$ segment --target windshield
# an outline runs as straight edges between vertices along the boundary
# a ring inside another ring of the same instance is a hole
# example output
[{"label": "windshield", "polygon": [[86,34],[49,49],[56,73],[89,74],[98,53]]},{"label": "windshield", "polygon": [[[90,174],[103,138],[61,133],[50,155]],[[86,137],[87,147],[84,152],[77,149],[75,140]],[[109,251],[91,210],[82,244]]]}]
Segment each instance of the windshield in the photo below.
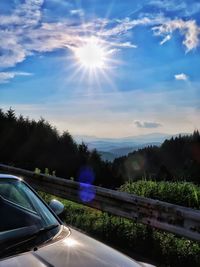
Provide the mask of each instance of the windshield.
[{"label": "windshield", "polygon": [[[53,236],[58,232],[60,224],[54,215],[50,211],[46,206],[34,192],[23,182],[19,180],[9,179],[0,179],[0,208],[2,216],[0,222],[0,244],[3,242],[5,245],[7,241],[12,240],[12,245],[20,238],[35,234],[39,232],[42,233],[40,237],[41,241],[47,240]],[[48,229],[50,231],[44,231],[44,229]]]}]

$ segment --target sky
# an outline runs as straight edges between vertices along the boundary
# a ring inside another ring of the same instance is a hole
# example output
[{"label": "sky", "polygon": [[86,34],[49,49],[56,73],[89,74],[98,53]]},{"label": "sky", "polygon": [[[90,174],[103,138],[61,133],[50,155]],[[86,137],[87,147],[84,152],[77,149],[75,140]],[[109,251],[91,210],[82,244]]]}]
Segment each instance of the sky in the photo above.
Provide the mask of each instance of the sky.
[{"label": "sky", "polygon": [[189,132],[199,128],[200,102],[200,0],[194,0],[145,0],[129,0],[123,1],[117,0],[0,0],[0,106],[4,111],[11,107],[19,114],[34,119],[45,118],[61,132],[67,130],[73,135],[85,135],[101,137],[122,137],[153,133],[167,133],[171,134]]}]

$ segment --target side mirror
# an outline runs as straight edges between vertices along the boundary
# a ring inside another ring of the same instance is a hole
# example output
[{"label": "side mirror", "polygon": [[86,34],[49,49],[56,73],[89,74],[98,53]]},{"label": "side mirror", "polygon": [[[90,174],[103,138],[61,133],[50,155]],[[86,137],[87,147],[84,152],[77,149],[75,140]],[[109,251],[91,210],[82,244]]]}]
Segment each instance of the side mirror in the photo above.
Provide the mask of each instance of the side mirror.
[{"label": "side mirror", "polygon": [[54,199],[52,200],[51,200],[49,204],[50,208],[54,211],[56,215],[60,215],[64,210],[64,205],[59,201],[55,199]]}]

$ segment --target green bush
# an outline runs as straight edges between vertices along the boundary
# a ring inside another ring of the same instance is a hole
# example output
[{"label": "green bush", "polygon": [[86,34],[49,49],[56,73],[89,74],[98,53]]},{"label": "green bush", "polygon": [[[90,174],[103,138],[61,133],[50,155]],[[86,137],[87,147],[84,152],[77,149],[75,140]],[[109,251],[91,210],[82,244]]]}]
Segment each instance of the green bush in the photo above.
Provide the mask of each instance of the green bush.
[{"label": "green bush", "polygon": [[153,181],[139,180],[141,181],[133,182],[128,182],[121,186],[119,190],[122,191],[137,195],[142,196],[149,198],[156,199],[167,202],[188,207],[199,209],[200,207],[200,187],[190,182],[163,182],[165,181],[159,182]]}]

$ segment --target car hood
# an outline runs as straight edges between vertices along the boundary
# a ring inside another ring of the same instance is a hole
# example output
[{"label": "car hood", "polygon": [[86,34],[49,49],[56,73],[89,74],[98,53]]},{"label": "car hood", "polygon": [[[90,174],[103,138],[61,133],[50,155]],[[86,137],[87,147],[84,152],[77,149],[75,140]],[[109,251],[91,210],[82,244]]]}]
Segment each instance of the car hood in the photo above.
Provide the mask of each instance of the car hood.
[{"label": "car hood", "polygon": [[102,243],[95,240],[71,228],[71,235],[60,240],[41,247],[36,251],[32,251],[28,252],[15,256],[0,261],[0,267],[28,267],[44,267],[46,266],[51,267],[55,266],[56,267],[98,267],[139,267],[143,266],[121,253],[107,246]]}]

